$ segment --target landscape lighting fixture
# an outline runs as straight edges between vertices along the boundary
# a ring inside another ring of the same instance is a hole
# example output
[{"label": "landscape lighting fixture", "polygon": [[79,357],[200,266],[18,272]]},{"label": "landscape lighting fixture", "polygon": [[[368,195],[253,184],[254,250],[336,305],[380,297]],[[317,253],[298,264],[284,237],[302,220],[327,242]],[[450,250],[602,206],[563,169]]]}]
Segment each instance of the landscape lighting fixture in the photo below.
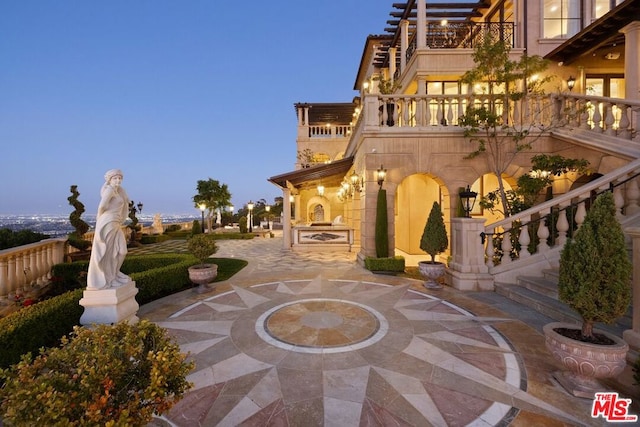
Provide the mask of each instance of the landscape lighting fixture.
[{"label": "landscape lighting fixture", "polygon": [[567,80],[567,86],[570,91],[574,88],[576,81],[576,79],[572,76],[570,76]]},{"label": "landscape lighting fixture", "polygon": [[476,199],[477,195],[477,192],[471,191],[470,187],[471,186],[467,185],[466,189],[459,193],[460,200],[464,209],[466,218],[471,218],[471,212],[475,204]]}]

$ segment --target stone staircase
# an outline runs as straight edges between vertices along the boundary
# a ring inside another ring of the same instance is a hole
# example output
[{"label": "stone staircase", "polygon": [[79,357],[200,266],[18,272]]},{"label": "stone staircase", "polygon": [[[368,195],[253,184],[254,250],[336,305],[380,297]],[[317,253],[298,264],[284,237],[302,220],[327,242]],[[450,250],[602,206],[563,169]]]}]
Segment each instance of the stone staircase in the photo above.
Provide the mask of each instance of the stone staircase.
[{"label": "stone staircase", "polygon": [[[579,324],[582,322],[580,316],[573,310],[565,304],[558,300],[558,269],[548,269],[542,271],[542,276],[518,276],[516,283],[495,283],[495,292],[509,299],[534,310],[556,321],[575,323]],[[632,311],[631,306],[626,314],[611,325],[597,324],[597,328],[621,337],[624,330],[631,329],[632,321]]]}]

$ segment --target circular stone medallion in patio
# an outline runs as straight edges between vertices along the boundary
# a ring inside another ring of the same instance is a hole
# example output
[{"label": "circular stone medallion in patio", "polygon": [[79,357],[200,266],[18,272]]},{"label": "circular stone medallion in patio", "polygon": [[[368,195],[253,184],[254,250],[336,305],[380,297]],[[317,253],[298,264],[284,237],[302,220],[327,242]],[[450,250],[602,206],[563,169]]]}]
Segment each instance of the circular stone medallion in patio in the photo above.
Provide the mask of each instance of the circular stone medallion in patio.
[{"label": "circular stone medallion in patio", "polygon": [[369,307],[350,301],[322,298],[295,301],[279,305],[264,313],[256,322],[256,332],[266,341],[278,347],[308,353],[351,351],[355,348],[362,348],[378,341],[383,337],[388,328],[388,324],[382,315]]}]

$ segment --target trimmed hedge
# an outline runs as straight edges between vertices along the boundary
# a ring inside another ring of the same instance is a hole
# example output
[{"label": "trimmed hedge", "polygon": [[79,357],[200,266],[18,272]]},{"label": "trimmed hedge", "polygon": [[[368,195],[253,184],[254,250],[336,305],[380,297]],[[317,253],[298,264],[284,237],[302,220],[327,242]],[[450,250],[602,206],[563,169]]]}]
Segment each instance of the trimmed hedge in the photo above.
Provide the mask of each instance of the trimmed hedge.
[{"label": "trimmed hedge", "polygon": [[150,244],[163,242],[171,239],[171,237],[167,235],[163,234],[158,234],[156,235],[143,235],[141,239],[141,243],[144,244]]},{"label": "trimmed hedge", "polygon": [[73,326],[78,325],[84,309],[79,305],[79,301],[82,297],[83,289],[78,289],[22,309],[0,320],[0,368],[5,368],[18,362],[23,354],[29,353],[37,354],[40,348],[58,345],[61,337],[67,335],[73,330]]},{"label": "trimmed hedge", "polygon": [[365,258],[365,268],[371,271],[398,272],[404,272],[405,268],[405,261],[404,257],[400,256],[396,256],[394,257],[384,257],[380,258],[368,257]]},{"label": "trimmed hedge", "polygon": [[[58,264],[53,267],[52,292],[56,296],[20,310],[0,320],[0,368],[5,368],[19,361],[21,355],[29,352],[36,354],[41,347],[57,346],[61,337],[70,333],[75,325],[79,325],[79,321],[84,309],[79,303],[86,285],[84,277],[88,268],[88,261],[79,262]],[[195,286],[189,280],[187,268],[198,263],[197,258],[187,254],[153,254],[127,257],[122,267],[122,272],[131,276],[139,290],[135,300],[141,305]],[[248,262],[240,259],[210,258],[206,262],[218,264],[219,268],[216,282],[226,280],[246,266]]]}]

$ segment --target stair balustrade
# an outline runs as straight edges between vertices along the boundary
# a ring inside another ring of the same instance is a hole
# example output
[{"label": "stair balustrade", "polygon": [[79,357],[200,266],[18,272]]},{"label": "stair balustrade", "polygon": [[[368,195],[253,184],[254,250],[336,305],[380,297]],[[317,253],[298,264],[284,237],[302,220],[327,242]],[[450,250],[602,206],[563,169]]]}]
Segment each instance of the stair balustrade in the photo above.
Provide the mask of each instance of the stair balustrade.
[{"label": "stair balustrade", "polygon": [[614,171],[576,189],[500,221],[487,225],[482,236],[485,247],[485,259],[490,271],[494,266],[509,264],[537,253],[543,254],[563,246],[566,241],[583,223],[588,207],[597,195],[605,191],[613,191],[618,219],[622,222],[640,212],[640,190],[638,184],[640,173],[640,158]]}]

